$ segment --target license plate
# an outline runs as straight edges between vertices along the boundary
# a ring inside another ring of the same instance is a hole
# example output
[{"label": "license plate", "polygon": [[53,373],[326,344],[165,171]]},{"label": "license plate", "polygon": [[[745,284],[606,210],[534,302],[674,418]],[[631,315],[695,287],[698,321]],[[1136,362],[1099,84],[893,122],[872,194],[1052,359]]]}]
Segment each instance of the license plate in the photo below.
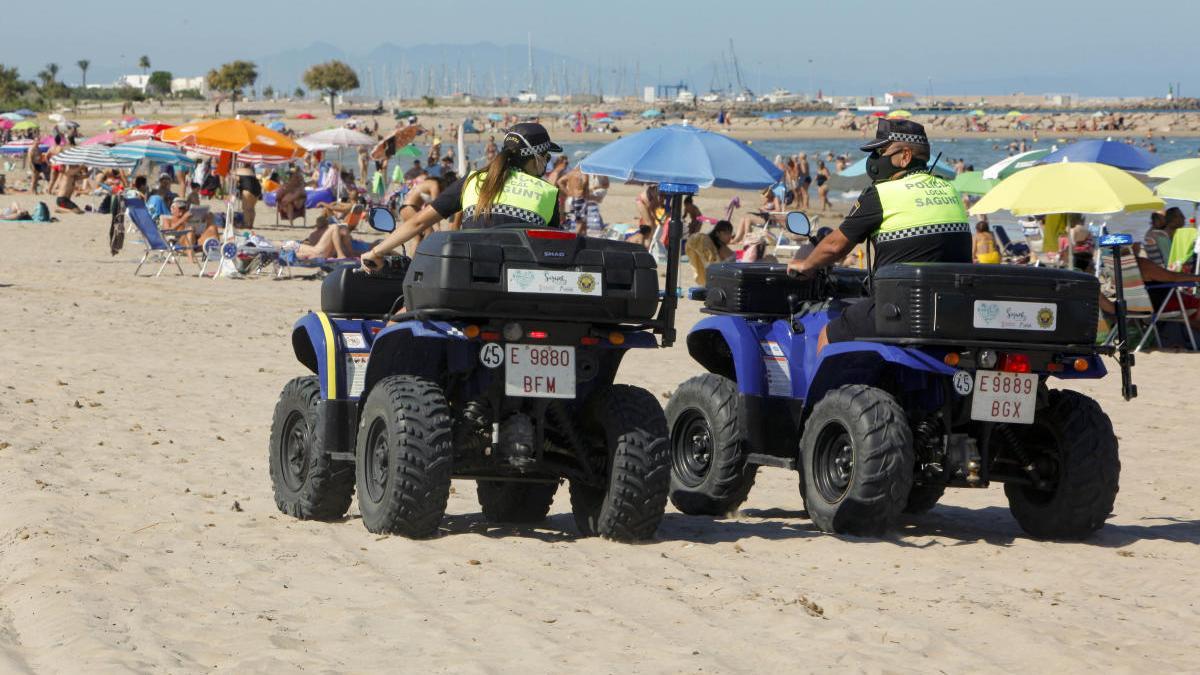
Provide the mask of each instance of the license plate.
[{"label": "license plate", "polygon": [[1057,303],[1010,302],[977,300],[974,304],[973,327],[986,329],[1052,332],[1057,329]]},{"label": "license plate", "polygon": [[575,348],[567,346],[548,346],[508,344],[505,348],[505,393],[509,396],[571,399],[575,397],[576,379]]},{"label": "license plate", "polygon": [[589,272],[557,270],[507,269],[507,291],[514,293],[531,293],[569,295],[602,296],[602,282],[601,275]]},{"label": "license plate", "polygon": [[977,371],[975,375],[974,390],[971,408],[971,420],[1023,424],[1032,424],[1034,420],[1038,378],[1036,374],[1011,373],[996,371]]}]

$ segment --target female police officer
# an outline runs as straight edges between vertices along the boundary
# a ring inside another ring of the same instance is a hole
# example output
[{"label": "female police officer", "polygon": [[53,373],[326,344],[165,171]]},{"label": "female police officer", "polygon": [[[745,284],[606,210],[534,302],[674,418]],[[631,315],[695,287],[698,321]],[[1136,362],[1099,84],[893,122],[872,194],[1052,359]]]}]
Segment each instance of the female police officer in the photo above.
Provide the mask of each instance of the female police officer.
[{"label": "female police officer", "polygon": [[522,225],[559,228],[558,189],[540,178],[544,173],[552,153],[562,152],[562,148],[552,142],[545,128],[539,123],[522,123],[514,126],[506,133],[501,150],[483,171],[472,173],[446,188],[434,200],[361,257],[362,265],[370,270],[378,265],[379,258],[428,229],[443,219],[462,211],[464,228],[483,228],[501,225]]}]

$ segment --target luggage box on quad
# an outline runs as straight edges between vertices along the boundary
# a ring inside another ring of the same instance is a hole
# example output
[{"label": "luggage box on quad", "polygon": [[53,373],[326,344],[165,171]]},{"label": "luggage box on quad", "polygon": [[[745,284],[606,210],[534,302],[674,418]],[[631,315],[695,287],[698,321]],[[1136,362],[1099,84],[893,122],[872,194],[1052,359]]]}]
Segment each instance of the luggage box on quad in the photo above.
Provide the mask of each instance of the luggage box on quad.
[{"label": "luggage box on quad", "polygon": [[771,316],[787,316],[798,302],[818,301],[833,297],[841,298],[860,297],[866,292],[863,283],[867,275],[866,271],[847,268],[835,268],[806,279],[788,276],[786,263],[749,263],[725,262],[710,265],[706,272],[705,308],[714,312],[737,314]]},{"label": "luggage box on quad", "polygon": [[357,265],[349,264],[337,267],[322,281],[321,296],[321,310],[336,317],[364,317],[381,318],[385,315],[396,312],[402,304],[403,280],[409,264],[408,258],[396,257],[389,260],[387,268],[370,275],[357,272]]},{"label": "luggage box on quad", "polygon": [[447,317],[518,318],[533,316],[553,320],[607,324],[639,324],[651,319],[658,307],[658,275],[653,257],[638,244],[591,238],[579,238],[570,233],[552,230],[495,229],[486,230],[431,233],[418,247],[404,284],[407,310]]},{"label": "luggage box on quad", "polygon": [[1099,289],[1097,278],[1075,271],[1022,266],[933,263],[904,263],[885,266],[876,272],[874,279],[876,329],[881,337],[960,340],[1030,342],[1049,344],[1091,345],[1096,338]]}]

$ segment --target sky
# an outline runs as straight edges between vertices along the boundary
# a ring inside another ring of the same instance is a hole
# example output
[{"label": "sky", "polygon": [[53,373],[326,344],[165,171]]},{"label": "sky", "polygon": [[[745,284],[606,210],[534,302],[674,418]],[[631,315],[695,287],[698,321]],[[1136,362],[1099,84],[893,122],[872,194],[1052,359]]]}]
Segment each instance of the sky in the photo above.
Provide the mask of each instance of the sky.
[{"label": "sky", "polygon": [[202,74],[212,67],[238,57],[252,60],[322,41],[352,52],[365,52],[384,42],[458,44],[486,41],[522,45],[531,31],[535,46],[607,68],[639,69],[643,85],[683,78],[699,93],[707,90],[732,37],[747,85],[760,92],[780,85],[801,92],[819,88],[824,94],[876,94],[901,88],[919,94],[1039,93],[1054,92],[1101,96],[1164,96],[1169,83],[1180,82],[1183,95],[1200,95],[1200,80],[1187,80],[1200,60],[1200,3],[1193,0],[1004,0],[1000,2],[957,1],[779,0],[546,2],[533,0],[423,2],[340,0],[332,12],[328,2],[273,0],[207,0],[197,3],[149,3],[144,11],[92,0],[56,0],[52,3],[14,2],[3,10],[7,29],[0,45],[0,62],[30,79],[50,61],[58,62],[65,81],[78,82],[77,59],[91,60],[90,81],[110,81],[117,73],[136,72],[137,57],[146,53],[154,66],[181,76]]}]

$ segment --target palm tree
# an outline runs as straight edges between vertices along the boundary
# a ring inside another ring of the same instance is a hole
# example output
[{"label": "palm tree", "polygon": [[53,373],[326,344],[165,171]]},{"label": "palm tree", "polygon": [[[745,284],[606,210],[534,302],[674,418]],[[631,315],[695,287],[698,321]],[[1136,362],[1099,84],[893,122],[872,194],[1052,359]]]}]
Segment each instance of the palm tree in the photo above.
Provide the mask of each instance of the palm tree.
[{"label": "palm tree", "polygon": [[54,63],[48,63],[46,66],[46,70],[50,76],[50,82],[55,82],[57,79],[57,75],[59,72],[59,68],[58,64]]},{"label": "palm tree", "polygon": [[139,58],[138,67],[143,70],[145,75],[151,67],[151,63],[149,57],[144,55]]},{"label": "palm tree", "polygon": [[86,75],[87,71],[90,66],[90,61],[86,59],[82,59],[77,61],[77,65],[80,69],[82,74],[82,83],[81,87],[86,89]]}]

